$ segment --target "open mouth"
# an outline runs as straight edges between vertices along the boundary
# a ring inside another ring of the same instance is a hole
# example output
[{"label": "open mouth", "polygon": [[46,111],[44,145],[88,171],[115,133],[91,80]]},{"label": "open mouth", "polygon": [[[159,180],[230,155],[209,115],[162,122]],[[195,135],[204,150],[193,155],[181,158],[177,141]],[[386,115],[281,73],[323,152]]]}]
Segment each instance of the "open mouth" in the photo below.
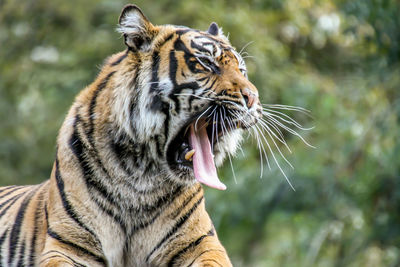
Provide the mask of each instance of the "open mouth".
[{"label": "open mouth", "polygon": [[207,120],[204,118],[198,118],[185,125],[169,146],[167,153],[168,162],[173,169],[182,169],[193,170],[195,178],[199,182],[211,187],[222,190],[226,190],[226,187],[218,178],[214,160],[213,148],[218,139],[227,133],[234,129],[232,125],[221,122],[215,123],[211,120]]}]

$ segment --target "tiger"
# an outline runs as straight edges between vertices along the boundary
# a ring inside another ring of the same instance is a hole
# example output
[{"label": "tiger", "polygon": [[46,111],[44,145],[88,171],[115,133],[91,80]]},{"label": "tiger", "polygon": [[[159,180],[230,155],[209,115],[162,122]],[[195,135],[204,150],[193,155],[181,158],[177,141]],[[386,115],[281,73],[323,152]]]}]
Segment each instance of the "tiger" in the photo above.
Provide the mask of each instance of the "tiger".
[{"label": "tiger", "polygon": [[130,4],[123,8],[119,18],[117,31],[122,34],[126,49],[106,59],[96,79],[77,95],[60,129],[57,139],[55,159],[49,180],[37,185],[23,186],[6,186],[0,188],[0,266],[232,266],[226,250],[219,240],[214,226],[205,208],[203,185],[222,190],[227,188],[219,179],[216,170],[227,156],[234,154],[241,142],[243,133],[259,122],[262,111],[257,88],[248,80],[245,62],[216,23],[211,23],[207,31],[202,31],[175,25],[153,25],[137,6]]}]

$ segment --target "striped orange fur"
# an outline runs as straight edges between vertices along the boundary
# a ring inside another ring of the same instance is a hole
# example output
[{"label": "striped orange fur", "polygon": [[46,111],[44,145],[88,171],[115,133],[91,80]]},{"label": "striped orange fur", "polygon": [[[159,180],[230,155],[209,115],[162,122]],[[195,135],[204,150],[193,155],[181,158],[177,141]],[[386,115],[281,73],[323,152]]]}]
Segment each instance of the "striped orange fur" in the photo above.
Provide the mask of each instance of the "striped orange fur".
[{"label": "striped orange fur", "polygon": [[[59,132],[55,162],[50,179],[39,185],[0,187],[0,266],[231,266],[227,253],[219,241],[211,220],[205,209],[203,189],[192,170],[212,162],[219,166],[227,154],[235,152],[243,130],[256,123],[261,111],[256,88],[248,81],[244,62],[214,22],[206,32],[173,25],[153,26],[136,6],[130,5],[124,8],[120,18],[119,31],[123,34],[127,49],[108,58],[95,81],[77,96]],[[191,162],[191,156],[184,159],[182,155],[195,146],[188,136],[203,142],[209,140],[214,159],[205,151],[203,157],[196,151],[199,164]],[[207,130],[197,129],[198,124]],[[206,179],[206,183],[217,183]]]}]

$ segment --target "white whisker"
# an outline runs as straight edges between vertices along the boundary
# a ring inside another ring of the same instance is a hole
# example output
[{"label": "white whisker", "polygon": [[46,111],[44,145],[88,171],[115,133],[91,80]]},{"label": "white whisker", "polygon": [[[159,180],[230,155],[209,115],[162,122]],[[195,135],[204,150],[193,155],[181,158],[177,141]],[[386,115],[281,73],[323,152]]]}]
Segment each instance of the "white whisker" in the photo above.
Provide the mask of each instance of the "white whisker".
[{"label": "white whisker", "polygon": [[218,123],[219,125],[218,121],[219,117],[218,119],[219,115],[218,117],[218,110],[216,110],[216,121],[213,123],[215,123],[216,133],[216,143],[219,143],[218,130]]},{"label": "white whisker", "polygon": [[214,140],[215,128],[216,122],[215,124],[216,109],[217,108],[215,108],[212,113],[213,114],[212,127],[212,136],[211,143],[212,151],[214,151]]},{"label": "white whisker", "polygon": [[[281,172],[284,176],[286,180],[292,189],[292,190],[296,191],[295,190],[293,186],[283,170],[280,165],[275,156],[275,154],[274,154],[272,149],[268,142],[267,142],[265,138],[266,143],[269,150],[277,166]],[[256,127],[258,128],[257,124]]]},{"label": "white whisker", "polygon": [[239,55],[241,55],[241,54],[244,50],[244,49],[254,42],[255,41],[251,41],[249,42],[243,46],[241,50],[239,51]]},{"label": "white whisker", "polygon": [[195,125],[195,129],[197,132],[197,124],[200,118],[207,112],[208,112],[208,111],[211,107],[212,106],[208,107],[196,120]]},{"label": "white whisker", "polygon": [[[277,145],[272,135],[271,134],[270,128],[267,125],[266,131],[273,143],[276,149],[277,149],[281,156],[292,169],[294,169],[294,167],[292,165],[286,158],[283,154],[280,149]],[[287,145],[285,146],[290,150]]]},{"label": "white whisker", "polygon": [[[253,128],[257,138],[257,142],[259,143],[259,147],[261,148],[267,162],[269,170],[271,170],[271,166],[269,162],[269,158],[266,151],[262,141],[260,137],[260,134],[263,138],[263,134],[257,126]],[[266,140],[265,137],[264,139]],[[261,150],[260,151],[261,153]]]},{"label": "white whisker", "polygon": [[[268,124],[275,128],[275,125],[268,123],[269,122],[260,121],[261,125],[268,133],[271,137],[271,134],[288,149],[289,152],[292,153],[291,150],[282,135],[278,137],[275,132],[271,130],[271,129],[268,125]],[[271,139],[273,139],[272,136]]]},{"label": "white whisker", "polygon": [[308,146],[314,148],[316,148],[310,144],[298,133],[294,130],[288,127],[279,121],[273,118],[270,118],[272,122],[276,123],[279,126],[284,129],[288,132],[294,135],[295,135],[300,138],[303,142],[304,143]]},{"label": "white whisker", "polygon": [[[237,183],[237,181],[235,173],[232,162],[231,156],[229,152],[227,152],[230,163],[232,172],[234,179],[236,185]],[[228,132],[227,127],[226,129],[225,123],[222,116],[222,113],[220,113],[222,127],[223,129],[222,131],[226,133]],[[224,106],[223,109],[223,110],[225,114]]]},{"label": "white whisker", "polygon": [[281,140],[286,143],[286,141],[282,132],[274,123],[272,123],[269,121],[263,118],[260,118],[260,121],[264,123],[265,123],[270,126],[278,133]]},{"label": "white whisker", "polygon": [[310,114],[310,111],[304,108],[296,106],[285,105],[275,104],[262,104],[263,107],[266,107],[272,109],[288,110],[301,112],[308,115],[308,116],[312,116]]},{"label": "white whisker", "polygon": [[282,121],[295,126],[296,128],[307,131],[312,129],[315,127],[305,128],[293,118],[285,114],[278,111],[270,110],[266,111],[264,110],[262,115],[274,117],[279,119]]},{"label": "white whisker", "polygon": [[[261,147],[258,133],[257,132],[256,137],[257,145],[259,150],[260,160],[260,179],[262,178],[263,172],[263,159]],[[252,130],[256,131],[253,127]]]}]

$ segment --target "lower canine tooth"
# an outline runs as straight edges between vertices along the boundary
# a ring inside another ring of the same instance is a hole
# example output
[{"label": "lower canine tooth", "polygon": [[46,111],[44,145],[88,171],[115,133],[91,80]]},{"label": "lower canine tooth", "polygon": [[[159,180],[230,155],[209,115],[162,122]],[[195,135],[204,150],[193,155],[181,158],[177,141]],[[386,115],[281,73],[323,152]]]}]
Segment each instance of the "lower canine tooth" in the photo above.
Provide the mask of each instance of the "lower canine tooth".
[{"label": "lower canine tooth", "polygon": [[193,156],[195,152],[195,149],[193,149],[191,150],[185,154],[185,158],[187,161],[191,161]]}]

